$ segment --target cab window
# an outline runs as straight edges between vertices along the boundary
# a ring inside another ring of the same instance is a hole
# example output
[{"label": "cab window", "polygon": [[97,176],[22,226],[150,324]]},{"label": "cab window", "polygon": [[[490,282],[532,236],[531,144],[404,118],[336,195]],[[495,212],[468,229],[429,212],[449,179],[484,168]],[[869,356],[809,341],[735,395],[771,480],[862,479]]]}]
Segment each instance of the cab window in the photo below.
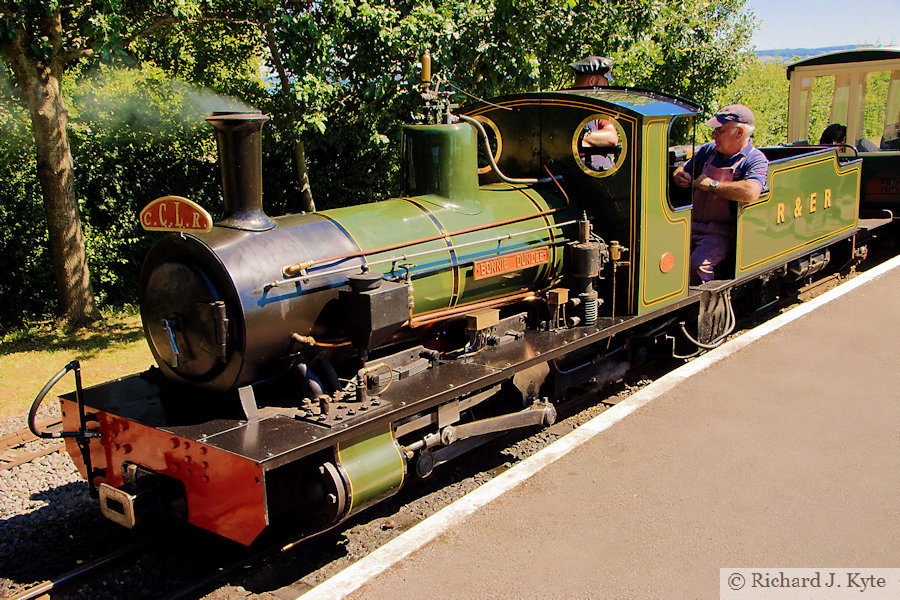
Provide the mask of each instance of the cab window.
[{"label": "cab window", "polygon": [[692,190],[688,188],[681,188],[673,184],[672,175],[677,167],[682,167],[693,157],[696,141],[695,119],[694,115],[683,115],[672,118],[668,132],[668,170],[669,176],[668,197],[671,208],[679,208],[692,205]]},{"label": "cab window", "polygon": [[583,171],[595,177],[605,177],[617,171],[624,162],[627,151],[625,132],[621,125],[613,116],[600,113],[596,113],[580,122],[572,137],[572,150],[578,164]]}]

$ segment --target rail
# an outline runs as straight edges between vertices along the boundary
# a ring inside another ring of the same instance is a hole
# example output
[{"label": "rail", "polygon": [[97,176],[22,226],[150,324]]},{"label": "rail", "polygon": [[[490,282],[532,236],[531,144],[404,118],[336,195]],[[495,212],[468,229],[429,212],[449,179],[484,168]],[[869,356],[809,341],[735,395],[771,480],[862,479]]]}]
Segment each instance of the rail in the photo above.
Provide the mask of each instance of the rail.
[{"label": "rail", "polygon": [[[29,429],[25,428],[7,435],[0,437],[0,470],[7,470],[13,468],[58,451],[63,448],[63,442],[59,441],[43,448],[32,450],[25,447],[30,443],[38,439]],[[60,427],[61,421],[57,418],[52,418],[39,422],[38,427],[43,430]]]},{"label": "rail", "polygon": [[51,581],[46,581],[25,590],[5,600],[29,600],[48,595],[51,591],[88,574],[114,561],[143,548],[149,544],[149,540],[141,540],[112,552],[100,558],[83,565]]}]

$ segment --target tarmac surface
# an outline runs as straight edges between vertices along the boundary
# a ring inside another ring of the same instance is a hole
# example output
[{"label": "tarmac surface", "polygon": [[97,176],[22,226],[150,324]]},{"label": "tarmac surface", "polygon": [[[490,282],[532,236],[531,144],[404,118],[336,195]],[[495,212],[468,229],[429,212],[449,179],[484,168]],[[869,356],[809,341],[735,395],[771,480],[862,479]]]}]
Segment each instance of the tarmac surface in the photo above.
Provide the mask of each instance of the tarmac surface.
[{"label": "tarmac surface", "polygon": [[307,593],[303,598],[406,599],[433,598],[719,598],[721,568],[859,567],[900,567],[900,393],[900,267],[896,258],[877,273],[818,304],[760,332],[755,330],[687,365],[630,407],[616,406],[597,418],[621,409],[623,417],[596,428],[568,452],[558,451],[544,466],[526,474],[482,504],[461,511],[454,522],[421,538],[418,525],[362,562]]}]

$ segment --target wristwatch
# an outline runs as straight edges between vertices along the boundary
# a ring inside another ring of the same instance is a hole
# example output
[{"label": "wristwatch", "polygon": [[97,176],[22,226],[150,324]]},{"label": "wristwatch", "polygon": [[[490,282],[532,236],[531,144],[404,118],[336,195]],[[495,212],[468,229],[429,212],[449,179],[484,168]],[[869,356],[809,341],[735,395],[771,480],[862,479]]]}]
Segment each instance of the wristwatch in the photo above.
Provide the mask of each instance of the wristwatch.
[{"label": "wristwatch", "polygon": [[720,182],[716,180],[712,180],[709,185],[709,187],[710,191],[715,192]]}]

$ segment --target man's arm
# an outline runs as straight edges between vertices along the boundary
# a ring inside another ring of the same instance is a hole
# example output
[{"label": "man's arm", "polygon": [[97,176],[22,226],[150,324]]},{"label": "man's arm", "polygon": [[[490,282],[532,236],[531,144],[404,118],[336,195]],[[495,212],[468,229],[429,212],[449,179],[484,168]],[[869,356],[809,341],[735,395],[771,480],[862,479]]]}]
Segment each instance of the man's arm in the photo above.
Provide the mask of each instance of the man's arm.
[{"label": "man's arm", "polygon": [[605,147],[616,146],[618,143],[618,135],[615,126],[610,122],[607,121],[602,123],[600,128],[585,135],[582,139],[582,143],[587,146],[600,147]]},{"label": "man's arm", "polygon": [[[742,179],[730,182],[719,182],[714,192],[718,196],[725,200],[747,203],[757,200],[767,180],[768,161],[762,153],[755,149],[748,159],[746,169],[742,175]],[[714,180],[702,174],[692,181],[688,172],[678,167],[674,173],[676,185],[687,188],[691,185],[695,188],[702,191],[712,191],[710,185]]]},{"label": "man's arm", "polygon": [[[759,196],[762,190],[761,184],[755,179],[726,182],[719,182],[713,193],[726,200],[747,203],[755,201]],[[696,189],[704,191],[713,191],[710,185],[714,180],[705,176],[701,176],[694,181],[693,185]]]}]

